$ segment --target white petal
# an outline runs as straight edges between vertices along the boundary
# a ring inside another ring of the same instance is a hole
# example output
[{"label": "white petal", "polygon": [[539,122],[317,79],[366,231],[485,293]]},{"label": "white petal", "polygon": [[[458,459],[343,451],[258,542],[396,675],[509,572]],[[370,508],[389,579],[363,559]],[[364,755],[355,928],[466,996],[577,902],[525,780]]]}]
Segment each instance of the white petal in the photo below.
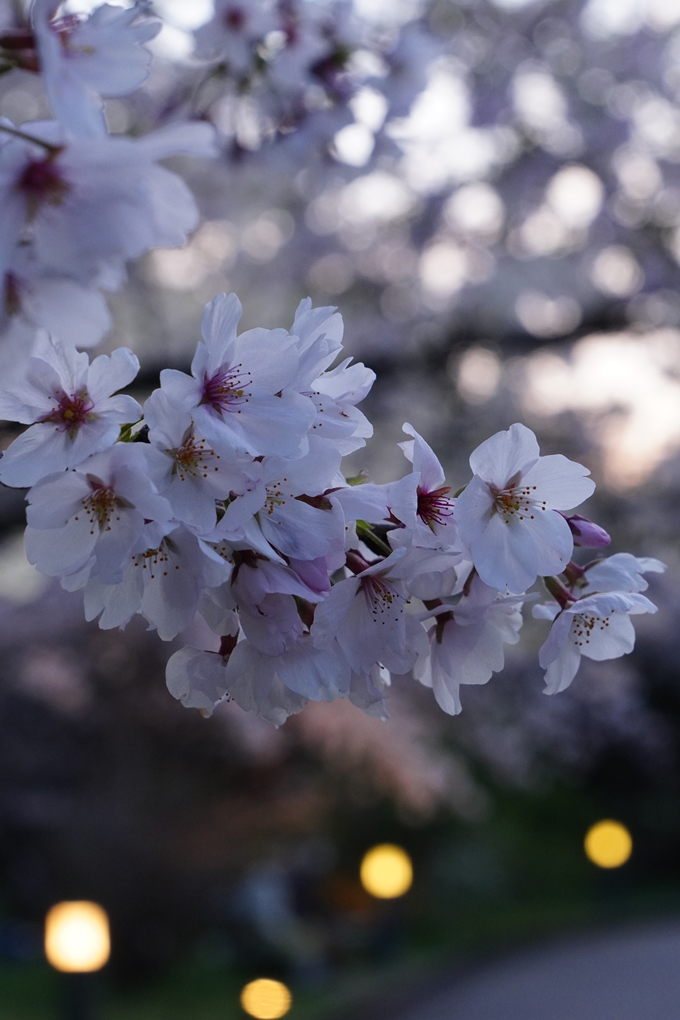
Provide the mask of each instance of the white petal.
[{"label": "white petal", "polygon": [[523,477],[522,484],[528,486],[537,485],[536,498],[547,502],[549,508],[568,510],[577,506],[591,495],[595,489],[595,482],[590,478],[588,469],[582,465],[572,461],[561,455],[549,455],[541,458]]},{"label": "white petal", "polygon": [[496,433],[480,445],[470,456],[470,465],[473,473],[499,489],[505,489],[510,481],[516,477],[522,477],[539,458],[539,447],[534,433],[519,422],[511,426],[509,430]]}]

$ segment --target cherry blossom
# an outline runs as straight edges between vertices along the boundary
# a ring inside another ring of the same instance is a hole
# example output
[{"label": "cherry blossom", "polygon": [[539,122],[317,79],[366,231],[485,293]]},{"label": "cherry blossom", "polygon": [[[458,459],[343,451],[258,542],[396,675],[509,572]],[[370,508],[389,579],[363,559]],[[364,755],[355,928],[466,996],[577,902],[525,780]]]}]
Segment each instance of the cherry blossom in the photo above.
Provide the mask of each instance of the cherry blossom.
[{"label": "cherry blossom", "polygon": [[204,589],[216,587],[228,581],[233,569],[233,561],[213,550],[189,531],[172,523],[164,524],[151,523],[145,526],[129,557],[123,578],[116,584],[103,582],[98,576],[90,576],[85,589],[85,616],[89,621],[101,615],[99,624],[102,629],[124,626],[137,612],[158,630],[161,640],[170,640],[187,627],[195,616]]},{"label": "cherry blossom", "polygon": [[53,113],[74,137],[83,137],[107,134],[101,96],[123,96],[140,86],[148,76],[151,53],[142,45],[156,36],[161,29],[161,21],[149,19],[138,20],[148,5],[139,3],[128,9],[104,4],[96,8],[84,19],[72,14],[56,17],[62,0],[34,0],[31,13],[45,86]]},{"label": "cherry blossom", "polygon": [[199,344],[192,365],[192,377],[173,369],[161,373],[161,386],[171,402],[190,411],[201,434],[209,441],[229,443],[234,450],[256,455],[273,454],[288,456],[303,452],[307,445],[303,439],[315,416],[314,406],[310,399],[288,389],[296,376],[298,357],[295,341],[282,330],[252,329],[238,336],[236,330],[243,311],[236,295],[221,294],[205,307],[202,324],[203,342]]},{"label": "cherry blossom", "polygon": [[357,552],[350,555],[356,574],[335,584],[325,601],[317,607],[311,633],[318,647],[326,647],[336,638],[354,672],[366,675],[377,661],[391,672],[399,674],[408,672],[426,647],[426,636],[423,628],[414,615],[407,611],[408,593],[399,574],[399,566],[404,550],[397,550],[385,559],[372,564],[366,563]]},{"label": "cherry blossom", "polygon": [[504,644],[517,644],[522,623],[522,597],[502,595],[485,584],[478,576],[474,576],[467,592],[456,603],[444,601],[429,632],[430,646],[428,654],[419,659],[413,674],[426,686],[431,687],[438,704],[448,714],[459,714],[462,710],[459,689],[463,684],[486,684],[494,672],[500,671],[504,665]]},{"label": "cherry blossom", "polygon": [[274,3],[261,0],[216,0],[214,17],[195,33],[197,56],[221,59],[233,77],[248,76],[257,62],[256,46],[271,32],[280,28],[280,21],[277,15]]},{"label": "cherry blossom", "polygon": [[619,657],[633,650],[636,635],[629,616],[656,612],[657,608],[647,597],[637,593],[611,591],[587,596],[567,605],[562,609],[558,606],[534,606],[533,613],[536,618],[554,619],[548,638],[539,651],[539,663],[545,670],[546,694],[554,694],[565,690],[571,683],[578,670],[581,656],[600,661]]},{"label": "cherry blossom", "polygon": [[88,355],[44,337],[39,341],[34,355],[30,360],[26,379],[0,392],[0,415],[4,418],[32,425],[4,453],[0,462],[0,481],[7,485],[28,486],[40,481],[45,475],[79,465],[90,456],[113,446],[123,423],[137,420],[141,415],[140,405],[130,396],[113,394],[133,380],[139,369],[138,359],[128,348],[119,348],[110,356],[100,355],[90,365]]},{"label": "cherry blossom", "polygon": [[[135,139],[109,136],[67,139],[58,122],[25,123],[18,134],[3,134],[0,121],[0,206],[1,210],[0,273],[4,279],[16,256],[17,245],[30,239],[38,265],[57,273],[66,274],[85,284],[115,289],[123,279],[125,262],[153,248],[181,245],[198,222],[198,210],[189,189],[177,175],[158,165],[158,161],[180,152],[201,156],[214,155],[214,130],[207,124],[177,124]],[[14,126],[6,122],[6,130],[15,132]]]},{"label": "cherry blossom", "polygon": [[576,506],[591,495],[595,487],[586,468],[560,455],[540,456],[535,434],[523,425],[514,423],[508,431],[499,432],[480,445],[469,458],[474,476],[456,502],[456,517],[461,538],[469,547],[474,564],[481,578],[490,586],[515,593],[522,593],[541,575],[559,573],[569,561],[573,547],[573,538],[568,523],[559,511]]},{"label": "cherry blossom", "polygon": [[168,521],[173,517],[168,502],[156,493],[147,473],[146,461],[142,450],[136,444],[119,444],[104,452],[91,457],[76,469],[46,476],[28,492],[26,543],[27,556],[41,571],[51,576],[61,576],[65,587],[72,591],[85,585],[90,575],[96,576],[105,584],[115,584],[121,581],[130,556],[143,532],[145,520]]}]

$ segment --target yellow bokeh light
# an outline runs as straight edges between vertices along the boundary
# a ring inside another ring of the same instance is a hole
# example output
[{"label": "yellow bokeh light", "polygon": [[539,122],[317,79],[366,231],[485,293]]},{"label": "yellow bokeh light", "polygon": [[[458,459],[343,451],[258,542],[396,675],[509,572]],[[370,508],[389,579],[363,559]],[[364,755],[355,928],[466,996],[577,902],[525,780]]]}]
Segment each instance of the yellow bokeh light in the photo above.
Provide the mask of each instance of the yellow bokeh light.
[{"label": "yellow bokeh light", "polygon": [[97,971],[107,963],[110,953],[110,938],[108,917],[104,909],[96,903],[85,901],[59,902],[48,911],[45,924],[45,951],[48,962],[58,971],[78,973]]},{"label": "yellow bokeh light", "polygon": [[411,886],[413,878],[413,869],[410,857],[401,847],[390,844],[382,844],[373,848],[366,853],[361,863],[360,874],[361,881],[366,891],[377,898],[388,899],[399,897],[407,892]]},{"label": "yellow bokeh light", "polygon": [[611,820],[603,820],[590,828],[585,837],[584,846],[587,857],[598,867],[609,869],[619,867],[628,861],[632,852],[632,839],[630,833],[621,823]]},{"label": "yellow bokeh light", "polygon": [[292,1003],[292,997],[288,988],[282,983],[276,980],[261,978],[251,982],[243,988],[240,999],[241,1005],[245,1012],[258,1020],[277,1020],[288,1012]]}]

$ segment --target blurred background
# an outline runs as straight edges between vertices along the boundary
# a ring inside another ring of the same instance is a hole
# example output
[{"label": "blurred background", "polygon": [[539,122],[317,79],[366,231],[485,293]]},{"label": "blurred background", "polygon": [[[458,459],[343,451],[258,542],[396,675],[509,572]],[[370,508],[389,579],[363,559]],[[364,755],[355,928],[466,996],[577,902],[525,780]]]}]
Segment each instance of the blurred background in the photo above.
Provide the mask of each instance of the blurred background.
[{"label": "blurred background", "polygon": [[[364,406],[377,435],[346,467],[381,483],[405,472],[400,427],[407,420],[435,447],[454,489],[470,477],[466,458],[479,441],[519,419],[536,431],[543,453],[562,452],[588,465],[599,487],[584,511],[612,533],[612,550],[661,558],[670,568],[649,587],[659,615],[638,618],[636,652],[621,660],[583,666],[569,691],[546,699],[536,658],[544,627],[527,618],[521,645],[509,649],[506,669],[484,687],[463,689],[463,715],[448,718],[413,680],[397,677],[389,697],[389,723],[369,718],[346,702],[311,704],[279,730],[227,703],[208,721],[171,699],[163,682],[167,648],[136,619],[123,634],[83,623],[82,600],[35,574],[22,553],[23,494],[0,490],[0,1015],[10,1020],[57,1017],[58,980],[43,960],[42,925],[48,908],[60,900],[92,899],[107,908],[113,952],[97,988],[101,1018],[215,1020],[241,1016],[240,989],[256,977],[274,977],[293,991],[292,1017],[427,1017],[504,1020],[521,1013],[418,1010],[478,961],[567,938],[585,946],[598,932],[668,924],[676,969],[680,955],[680,712],[678,657],[680,625],[680,1],[669,0],[357,0],[352,101],[309,112],[294,130],[273,133],[257,97],[204,88],[191,53],[191,32],[212,16],[208,1],[158,0],[166,25],[156,42],[153,76],[143,93],[106,104],[111,130],[139,132],[188,112],[211,118],[221,131],[222,157],[214,163],[174,160],[199,199],[204,221],[185,249],[157,251],[130,268],[128,284],[110,299],[116,325],[103,350],[126,344],[140,354],[140,396],[153,389],[163,366],[187,367],[198,338],[201,307],[222,289],[237,291],[244,306],[243,326],[289,326],[299,299],[340,306],[347,352],[376,370],[379,379]],[[359,876],[367,850],[384,842],[404,847],[413,865],[413,886],[395,900],[371,896]],[[584,853],[584,837],[594,822],[619,820],[632,835],[633,855],[620,869],[599,869]],[[15,70],[0,79],[0,113],[19,123],[47,115],[38,77]],[[361,40],[380,37],[383,59]]]}]

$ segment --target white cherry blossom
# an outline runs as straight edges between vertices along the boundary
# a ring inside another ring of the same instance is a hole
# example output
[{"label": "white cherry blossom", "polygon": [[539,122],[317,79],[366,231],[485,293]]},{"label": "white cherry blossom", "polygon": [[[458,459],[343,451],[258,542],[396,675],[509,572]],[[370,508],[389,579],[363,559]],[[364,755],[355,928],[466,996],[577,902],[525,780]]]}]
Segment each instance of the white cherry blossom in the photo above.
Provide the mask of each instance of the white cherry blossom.
[{"label": "white cherry blossom", "polygon": [[444,602],[429,632],[430,645],[428,654],[420,657],[413,674],[426,686],[431,687],[438,704],[448,714],[459,714],[462,709],[459,690],[462,684],[486,684],[493,673],[501,670],[504,665],[504,644],[517,644],[522,623],[522,597],[502,595],[475,576],[467,593],[455,604]]},{"label": "white cherry blossom", "polygon": [[181,152],[207,157],[214,154],[214,129],[206,124],[176,124],[136,139],[120,136],[67,138],[58,122],[22,123],[20,137],[0,132],[0,257],[0,274],[3,278],[14,262],[18,245],[31,238],[39,265],[56,273],[65,274],[82,283],[114,289],[124,280],[124,263],[155,247],[170,247],[183,244],[198,222],[198,210],[190,190],[176,174],[158,165],[158,161]]},{"label": "white cherry blossom", "polygon": [[167,498],[177,519],[204,532],[213,531],[217,524],[217,511],[216,500],[228,500],[231,490],[243,491],[247,483],[246,479],[247,461],[233,458],[228,444],[208,443],[196,430],[190,412],[171,403],[162,390],[156,390],[146,402],[144,410],[145,423],[149,426],[149,445],[145,449],[151,477],[158,491]]},{"label": "white cherry blossom", "polygon": [[130,396],[113,394],[133,380],[139,369],[138,358],[128,348],[119,348],[110,356],[100,355],[90,365],[88,355],[44,337],[37,344],[34,356],[29,360],[27,378],[0,392],[0,417],[31,425],[4,453],[0,462],[0,481],[7,485],[28,486],[40,481],[45,475],[77,466],[90,456],[113,446],[119,435],[121,424],[137,420],[142,414],[139,404]]},{"label": "white cherry blossom", "polygon": [[221,556],[186,529],[173,523],[163,524],[152,523],[145,526],[128,561],[122,580],[118,584],[104,583],[96,576],[91,576],[85,588],[85,616],[89,621],[100,616],[99,624],[102,629],[125,626],[135,613],[140,613],[156,629],[161,640],[170,640],[187,627],[195,615],[204,589],[219,586],[228,580],[234,567],[231,558]]},{"label": "white cherry blossom", "polygon": [[280,28],[280,19],[277,15],[275,4],[266,0],[217,0],[213,18],[195,32],[197,55],[211,59],[220,59],[226,64],[228,72],[235,77],[247,76],[251,73],[257,58],[256,45],[262,42],[269,33]]},{"label": "white cherry blossom", "polygon": [[612,591],[590,595],[570,603],[562,610],[557,604],[535,606],[532,613],[536,618],[553,619],[551,630],[539,653],[539,663],[545,670],[546,694],[554,694],[565,690],[571,683],[578,670],[581,655],[596,661],[617,658],[633,650],[635,639],[635,631],[629,616],[657,612],[657,607],[645,596],[635,592]]},{"label": "white cherry blossom", "polygon": [[121,581],[130,557],[142,534],[145,520],[168,521],[173,516],[168,502],[157,494],[149,478],[144,455],[138,444],[119,444],[103,453],[91,457],[76,469],[46,476],[28,492],[26,550],[29,561],[49,576],[62,577],[62,582],[70,591],[83,587],[91,575],[96,576],[105,584],[115,584]]},{"label": "white cherry blossom", "polygon": [[335,553],[340,555],[340,566],[344,561],[344,517],[336,501],[330,499],[323,494],[337,473],[341,455],[311,435],[308,453],[299,459],[289,460],[279,457],[266,457],[249,468],[253,483],[245,494],[234,499],[227,508],[224,519],[224,527],[236,528],[245,525],[254,513],[264,541],[279,553],[297,560],[314,560]]},{"label": "white cherry blossom", "polygon": [[587,565],[576,586],[579,596],[589,595],[598,592],[620,591],[627,592],[642,592],[648,588],[648,581],[642,576],[646,573],[663,573],[667,566],[659,560],[651,557],[636,557],[628,553],[617,553],[607,558]]},{"label": "white cherry blossom", "polygon": [[149,5],[141,3],[125,8],[104,4],[94,9],[86,19],[72,14],[57,16],[63,0],[34,0],[31,11],[43,79],[53,113],[73,136],[106,135],[106,127],[101,96],[113,97],[125,95],[140,86],[148,76],[151,53],[142,45],[158,35],[162,22],[152,19],[138,19]]},{"label": "white cherry blossom", "polygon": [[520,594],[533,584],[537,576],[559,573],[569,561],[573,547],[573,537],[566,520],[559,511],[573,508],[591,495],[595,486],[585,467],[560,455],[540,456],[535,434],[523,425],[514,423],[509,430],[497,433],[478,447],[469,458],[474,477],[456,501],[456,517],[461,538],[470,550],[472,560],[482,580],[499,590]]},{"label": "white cherry blossom", "polygon": [[288,389],[295,378],[298,366],[298,355],[295,341],[283,330],[252,329],[237,337],[237,326],[243,312],[236,295],[221,294],[206,306],[202,322],[203,342],[199,342],[192,364],[192,377],[173,369],[161,372],[161,387],[173,403],[190,411],[200,433],[210,442],[229,443],[234,451],[246,452],[254,456],[273,454],[289,456],[305,452],[306,444],[303,440],[315,416],[315,409],[310,399]]},{"label": "white cherry blossom", "polygon": [[335,584],[325,601],[317,607],[311,632],[315,642],[320,647],[326,647],[336,638],[355,674],[367,674],[376,663],[383,665],[392,673],[403,674],[412,668],[419,654],[424,653],[427,644],[425,631],[416,617],[407,611],[408,593],[399,574],[399,565],[405,550],[397,550],[387,558],[372,564],[363,564],[359,554],[350,554],[358,573]]},{"label": "white cherry blossom", "polygon": [[105,299],[101,293],[63,274],[41,266],[30,243],[16,250],[13,261],[7,268],[0,287],[5,299],[0,305],[0,336],[6,339],[8,330],[16,323],[21,323],[34,333],[41,328],[66,344],[82,348],[95,346],[111,328],[111,316]]}]

